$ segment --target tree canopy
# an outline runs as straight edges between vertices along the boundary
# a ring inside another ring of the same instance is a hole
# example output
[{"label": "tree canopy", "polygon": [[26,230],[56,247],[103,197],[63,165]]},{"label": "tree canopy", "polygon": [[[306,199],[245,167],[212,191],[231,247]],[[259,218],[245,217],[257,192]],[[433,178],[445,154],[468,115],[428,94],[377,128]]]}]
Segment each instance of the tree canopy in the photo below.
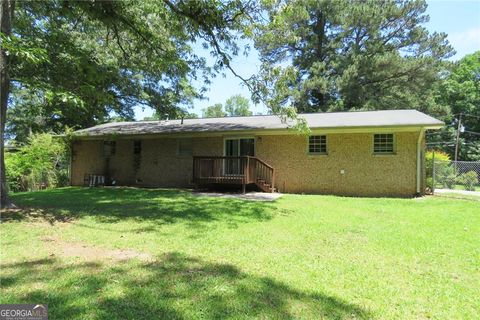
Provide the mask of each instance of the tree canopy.
[{"label": "tree canopy", "polygon": [[[252,20],[253,3],[235,0],[219,1],[214,0],[160,1],[149,0],[141,1],[78,1],[56,0],[45,2],[3,0],[0,7],[1,43],[0,61],[1,77],[1,188],[1,205],[7,204],[3,152],[5,125],[11,137],[26,139],[27,132],[32,132],[41,127],[43,131],[59,132],[63,127],[84,127],[107,121],[112,117],[133,118],[133,106],[144,105],[152,107],[160,114],[169,113],[173,118],[181,108],[190,105],[192,100],[201,96],[204,88],[196,89],[191,82],[199,81],[207,85],[214,74],[225,68],[230,69],[230,59],[240,51],[236,43],[246,23]],[[193,51],[192,47],[198,41],[214,58],[214,65],[208,65],[205,59]],[[11,107],[10,114],[12,121],[7,124],[7,104]],[[33,113],[33,119],[24,119],[25,111]]]},{"label": "tree canopy", "polygon": [[437,110],[432,86],[438,78],[438,73],[444,66],[443,60],[452,55],[453,50],[443,33],[429,33],[422,24],[428,20],[425,1],[379,1],[375,0],[359,1],[298,0],[280,1],[264,1],[267,22],[257,24],[254,39],[263,63],[261,90],[273,109],[291,105],[301,112],[394,109],[409,109],[414,108],[431,113],[446,114],[449,110]]},{"label": "tree canopy", "polygon": [[225,105],[221,103],[217,103],[206,108],[202,109],[202,117],[209,118],[216,117],[239,116],[250,116],[253,114],[250,108],[250,104],[249,99],[238,94],[232,96],[226,100]]},{"label": "tree canopy", "polygon": [[229,117],[230,116],[250,116],[254,113],[250,110],[250,104],[249,99],[246,98],[241,95],[235,95],[226,100],[225,105],[225,110]]},{"label": "tree canopy", "polygon": [[[37,127],[61,133],[65,126],[82,128],[117,118],[133,120],[133,106],[150,106],[160,114],[169,114],[171,118],[178,117],[182,110],[192,105],[192,100],[202,97],[203,88],[197,88],[192,85],[193,80],[208,85],[213,74],[228,64],[230,59],[238,50],[235,40],[246,16],[248,4],[237,1],[180,1],[57,1],[43,2],[17,2],[12,26],[13,34],[12,39],[28,47],[43,49],[47,56],[43,63],[30,63],[21,56],[14,56],[11,62],[12,100],[7,129],[11,136],[23,141],[29,131],[35,132]],[[195,42],[201,42],[215,58],[215,64],[211,66],[191,48]],[[19,117],[30,113],[32,117]]]},{"label": "tree canopy", "polygon": [[446,127],[440,131],[430,134],[429,141],[435,144],[436,147],[444,150],[450,153],[453,159],[453,148],[452,143],[455,141],[456,131],[458,127],[458,121],[461,121],[462,132],[460,134],[460,138],[459,159],[480,161],[480,50],[472,54],[467,55],[453,65],[451,69],[444,72],[442,80],[436,85],[435,90],[436,102],[440,105],[451,110],[451,114],[445,117]]},{"label": "tree canopy", "polygon": [[224,106],[220,103],[217,103],[215,104],[210,106],[202,110],[202,117],[207,118],[225,117],[228,115],[224,112],[223,107]]}]

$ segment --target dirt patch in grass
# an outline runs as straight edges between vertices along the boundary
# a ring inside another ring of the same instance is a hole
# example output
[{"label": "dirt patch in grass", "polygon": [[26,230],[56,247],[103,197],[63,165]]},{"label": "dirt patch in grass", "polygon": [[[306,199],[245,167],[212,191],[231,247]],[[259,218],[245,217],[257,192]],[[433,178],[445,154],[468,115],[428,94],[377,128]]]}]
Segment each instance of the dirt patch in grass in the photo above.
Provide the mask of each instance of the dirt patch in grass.
[{"label": "dirt patch in grass", "polygon": [[127,249],[118,249],[112,250],[104,248],[87,245],[82,243],[66,242],[54,236],[46,236],[41,238],[41,239],[48,247],[50,257],[70,257],[79,258],[85,260],[100,260],[123,261],[133,259],[138,259],[142,261],[154,261],[153,257],[149,254]]}]

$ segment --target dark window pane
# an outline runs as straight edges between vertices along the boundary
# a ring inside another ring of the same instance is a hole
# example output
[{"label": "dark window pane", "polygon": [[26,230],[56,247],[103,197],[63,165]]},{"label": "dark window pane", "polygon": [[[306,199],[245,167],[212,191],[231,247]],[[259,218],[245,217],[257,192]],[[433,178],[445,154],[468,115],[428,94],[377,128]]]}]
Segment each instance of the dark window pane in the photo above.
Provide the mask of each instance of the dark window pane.
[{"label": "dark window pane", "polygon": [[326,153],[327,151],[327,140],[325,135],[321,135],[323,136],[310,136],[309,139],[309,148],[308,146],[309,153]]},{"label": "dark window pane", "polygon": [[240,155],[243,156],[254,156],[254,139],[240,139]]},{"label": "dark window pane", "polygon": [[238,145],[239,141],[236,139],[230,139],[225,141],[226,145],[225,152],[226,156],[238,156]]}]

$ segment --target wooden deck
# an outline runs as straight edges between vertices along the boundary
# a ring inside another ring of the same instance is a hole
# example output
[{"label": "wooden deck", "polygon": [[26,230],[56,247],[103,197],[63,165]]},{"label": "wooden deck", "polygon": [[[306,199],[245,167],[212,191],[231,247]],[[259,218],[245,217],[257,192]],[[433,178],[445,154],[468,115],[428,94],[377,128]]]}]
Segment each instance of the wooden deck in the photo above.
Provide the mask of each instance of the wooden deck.
[{"label": "wooden deck", "polygon": [[274,184],[275,180],[275,171],[273,167],[256,157],[244,156],[235,157],[235,156],[197,156],[193,158],[193,182],[197,185],[228,184],[234,184],[241,185],[244,193],[248,184],[255,184],[261,190],[265,192],[274,192],[275,188]]}]

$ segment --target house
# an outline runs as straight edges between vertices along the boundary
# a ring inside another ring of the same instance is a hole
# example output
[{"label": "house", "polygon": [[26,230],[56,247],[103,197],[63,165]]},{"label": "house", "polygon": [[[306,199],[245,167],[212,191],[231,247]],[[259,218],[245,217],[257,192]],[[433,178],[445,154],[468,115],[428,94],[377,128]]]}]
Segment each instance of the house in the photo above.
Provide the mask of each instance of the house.
[{"label": "house", "polygon": [[76,138],[72,144],[71,185],[86,185],[93,175],[103,177],[98,181],[120,185],[156,187],[187,187],[217,184],[234,184],[245,187],[251,185],[267,192],[309,193],[363,196],[415,196],[423,193],[425,182],[424,162],[425,130],[442,128],[443,122],[415,110],[376,111],[300,114],[312,131],[308,137],[291,128],[291,122],[284,122],[276,115],[155,121],[122,122],[108,123],[74,132]]}]

